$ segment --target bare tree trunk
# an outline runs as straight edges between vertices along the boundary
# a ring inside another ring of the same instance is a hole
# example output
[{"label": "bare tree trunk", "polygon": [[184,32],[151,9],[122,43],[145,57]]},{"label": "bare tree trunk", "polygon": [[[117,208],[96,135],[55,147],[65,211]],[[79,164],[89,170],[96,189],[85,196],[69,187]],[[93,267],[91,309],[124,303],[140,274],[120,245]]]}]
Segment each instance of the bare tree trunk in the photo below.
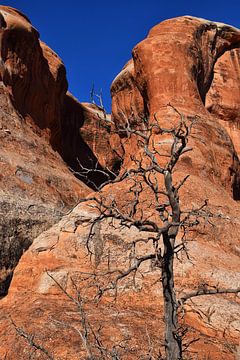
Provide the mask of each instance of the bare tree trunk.
[{"label": "bare tree trunk", "polygon": [[164,247],[164,251],[162,269],[162,283],[163,289],[164,307],[165,329],[165,348],[166,360],[178,360],[182,359],[182,350],[181,337],[177,335],[178,330],[177,303],[174,288],[173,266],[174,256],[174,248],[175,238],[170,238],[168,234],[164,234],[163,237]]}]

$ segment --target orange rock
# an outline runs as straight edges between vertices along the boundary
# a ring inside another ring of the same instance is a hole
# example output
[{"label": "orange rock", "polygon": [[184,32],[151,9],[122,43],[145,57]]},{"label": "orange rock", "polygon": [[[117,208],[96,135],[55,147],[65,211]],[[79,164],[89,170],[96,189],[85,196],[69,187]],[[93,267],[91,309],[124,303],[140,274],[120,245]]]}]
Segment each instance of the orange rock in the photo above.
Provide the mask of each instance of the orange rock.
[{"label": "orange rock", "polygon": [[[149,118],[150,123],[157,121],[164,129],[175,125],[180,116],[168,105],[170,104],[186,116],[198,116],[195,128],[195,133],[190,142],[194,150],[187,158],[193,165],[192,171],[200,176],[204,176],[225,187],[228,191],[232,193],[235,199],[239,199],[239,161],[232,143],[237,144],[239,133],[236,119],[233,131],[229,132],[234,138],[229,137],[226,131],[229,127],[229,122],[224,124],[215,117],[211,117],[207,109],[212,90],[207,94],[212,82],[215,62],[225,52],[238,45],[240,33],[238,29],[226,25],[192,17],[186,16],[164,21],[149,31],[148,37],[133,48],[133,64],[131,60],[112,83],[113,111],[112,117],[116,127],[121,123],[125,123],[130,114],[129,109],[134,108],[133,117],[135,121],[131,120],[131,124],[137,128],[139,123],[138,119]],[[135,154],[137,152],[135,141],[123,140],[125,151],[124,168],[129,167],[131,163],[129,154],[132,146]],[[229,73],[229,77],[237,90],[239,84],[237,73]],[[238,106],[238,92],[235,92],[232,109]],[[211,142],[211,151],[206,150]],[[206,95],[208,96],[206,106],[205,101]],[[144,105],[138,107],[139,102]],[[135,98],[130,96],[136,93]],[[124,80],[127,85],[123,86]]]},{"label": "orange rock", "polygon": [[240,130],[240,88],[239,84],[240,80],[240,53],[239,49],[234,49],[224,53],[217,61],[214,68],[214,77],[206,98],[206,107],[214,116],[219,118],[221,125],[226,129],[232,140],[239,157],[240,155],[240,143],[239,138]]},{"label": "orange rock", "polygon": [[62,126],[62,148],[61,152],[63,157],[66,162],[78,175],[77,176],[91,187],[95,189],[105,182],[113,178],[115,173],[117,174],[119,170],[121,159],[120,154],[113,150],[113,145],[110,140],[111,120],[109,115],[105,114],[104,110],[94,104],[84,103],[79,103],[69,92],[66,96]]},{"label": "orange rock", "polygon": [[[231,48],[239,46],[239,31],[229,26],[189,17],[182,17],[163,22],[152,29],[147,38],[133,49],[133,58],[114,81],[112,86],[113,108],[112,120],[116,126],[110,129],[111,139],[107,138],[109,129],[99,130],[96,121],[103,113],[93,105],[81,105],[69,94],[64,99],[65,144],[73,143],[73,154],[63,146],[62,153],[68,162],[81,155],[79,137],[74,134],[74,129],[79,131],[89,149],[85,153],[95,155],[101,166],[113,168],[115,159],[111,151],[113,144],[119,151],[118,156],[123,157],[122,172],[134,164],[134,158],[139,156],[138,137],[122,131],[119,138],[113,132],[128,123],[134,129],[141,129],[146,119],[151,125],[155,120],[163,127],[173,127],[179,120],[179,116],[169,102],[189,120],[196,117],[189,143],[194,150],[183,155],[174,172],[175,183],[190,173],[190,178],[180,192],[181,206],[183,210],[198,206],[208,199],[209,208],[215,216],[210,213],[200,225],[189,234],[188,255],[181,253],[175,262],[176,295],[201,287],[207,283],[212,286],[239,287],[239,236],[240,232],[239,183],[239,160],[231,138],[219,118],[220,111],[215,114],[216,102],[212,107],[212,115],[206,108],[213,97],[212,92],[217,90],[223,94],[218,78],[214,79],[216,86],[211,88],[214,66],[218,57]],[[136,240],[146,240],[143,234],[133,228],[129,229],[107,220],[95,225],[89,239],[89,228],[98,214],[94,201],[78,205],[50,229],[40,234],[22,257],[15,271],[8,295],[1,300],[0,321],[0,356],[12,359],[25,359],[32,350],[17,334],[9,317],[39,344],[44,346],[56,359],[75,359],[86,357],[86,351],[80,333],[83,322],[82,313],[64,292],[83,297],[84,314],[104,345],[110,349],[123,341],[124,346],[120,349],[123,359],[139,359],[149,351],[149,347],[157,351],[162,348],[163,333],[162,292],[160,282],[160,270],[150,261],[142,266],[134,278],[127,278],[120,283],[116,302],[113,290],[98,303],[95,297],[100,287],[111,284],[114,278],[114,269],[126,269],[132,259],[132,250],[129,245],[135,241],[134,251],[138,254],[147,253],[150,245]],[[199,341],[191,344],[189,351],[197,353],[198,359],[233,360],[238,352],[239,318],[239,301],[236,297],[216,295],[201,297],[188,304],[185,320],[189,331],[187,341],[199,337]],[[132,200],[130,189],[131,179],[106,186],[96,196],[102,196],[108,201],[116,200],[121,208],[131,206]],[[142,213],[150,217],[154,216],[152,192],[145,188],[139,199]],[[172,144],[169,137],[158,131],[153,134],[153,144],[160,153],[167,153]],[[17,175],[29,182],[28,175],[22,172]],[[34,134],[34,139],[48,143],[46,139]],[[39,351],[36,355],[41,359],[45,356]],[[110,156],[103,156],[107,148]],[[51,164],[58,164],[53,156]],[[99,134],[106,137],[102,143]],[[230,104],[226,99],[220,104]],[[76,291],[75,284],[80,291],[80,296]],[[91,332],[90,341],[95,342]],[[181,242],[181,233],[176,241]],[[62,289],[54,282],[53,278],[58,282]],[[84,124],[79,119],[87,119]]]},{"label": "orange rock", "polygon": [[127,120],[131,126],[135,126],[141,123],[146,115],[144,107],[144,99],[140,93],[136,85],[135,76],[134,65],[133,60],[130,60],[124,67],[114,80],[111,87],[112,103],[112,111],[117,129],[121,128],[121,126],[125,124]]},{"label": "orange rock", "polygon": [[13,9],[4,6],[0,8],[1,13],[6,25],[2,27],[1,50],[2,63],[1,70],[1,79],[5,88],[8,92],[11,100],[15,108],[33,127],[41,130],[50,141],[54,149],[59,149],[60,145],[60,116],[67,87],[67,83],[65,73],[65,68],[60,58],[50,49],[43,43],[39,43],[39,34],[27,19]]},{"label": "orange rock", "polygon": [[[113,154],[108,141],[109,136],[107,131],[101,130],[101,137],[96,126],[97,111],[79,104],[76,100],[70,100],[71,96],[66,94],[67,88],[66,72],[62,60],[45,44],[39,40],[39,35],[25,16],[18,11],[9,7],[0,6],[1,31],[0,98],[1,113],[0,120],[0,136],[1,140],[0,159],[1,174],[0,178],[1,188],[0,192],[1,216],[0,224],[2,249],[2,259],[0,265],[0,294],[6,291],[13,269],[22,253],[39,233],[60,219],[61,216],[91,191],[86,185],[78,180],[70,171],[69,166],[79,172],[78,160],[89,167],[97,166],[101,169],[108,167],[113,170],[118,158]],[[91,128],[91,136],[89,133],[89,124],[92,124]],[[104,180],[97,179],[99,185]],[[87,178],[82,178],[87,184]],[[95,136],[92,135],[95,129]],[[67,163],[63,161],[62,156]]]}]

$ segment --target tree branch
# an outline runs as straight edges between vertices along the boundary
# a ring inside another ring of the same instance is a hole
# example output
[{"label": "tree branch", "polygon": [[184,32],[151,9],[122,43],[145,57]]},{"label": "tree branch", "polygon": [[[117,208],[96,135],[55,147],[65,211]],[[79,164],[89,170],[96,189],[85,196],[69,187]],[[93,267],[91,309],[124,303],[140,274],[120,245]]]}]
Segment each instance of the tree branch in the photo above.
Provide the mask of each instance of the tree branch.
[{"label": "tree branch", "polygon": [[202,288],[184,295],[183,297],[182,295],[179,301],[179,304],[183,304],[188,300],[194,297],[202,296],[205,295],[224,294],[236,294],[240,292],[240,288],[233,289],[231,288],[223,289],[225,288],[210,288],[206,286],[205,286]]}]

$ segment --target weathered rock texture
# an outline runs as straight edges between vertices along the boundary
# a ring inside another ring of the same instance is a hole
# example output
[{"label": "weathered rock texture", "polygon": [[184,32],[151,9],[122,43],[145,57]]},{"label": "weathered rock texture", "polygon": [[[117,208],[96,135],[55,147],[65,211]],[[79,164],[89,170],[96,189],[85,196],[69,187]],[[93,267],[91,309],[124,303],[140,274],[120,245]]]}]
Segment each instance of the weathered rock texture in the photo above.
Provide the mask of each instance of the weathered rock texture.
[{"label": "weathered rock texture", "polygon": [[239,157],[240,155],[240,142],[239,138],[240,118],[240,49],[232,49],[232,50],[225,52],[217,61],[214,68],[214,77],[206,98],[206,107],[214,116],[218,117],[221,124],[228,132],[232,140]]},{"label": "weathered rock texture", "polygon": [[[36,239],[30,249],[25,253],[16,269],[8,296],[2,300],[1,326],[0,335],[2,340],[0,356],[7,353],[10,359],[17,352],[21,354],[23,360],[31,351],[31,347],[27,346],[23,339],[17,337],[13,326],[6,313],[11,315],[16,325],[28,333],[36,335],[35,340],[46,347],[57,359],[78,359],[85,356],[85,350],[77,331],[81,326],[82,317],[77,308],[63,293],[54,282],[49,275],[53,276],[64,289],[76,297],[72,281],[77,285],[83,298],[86,315],[95,331],[101,326],[100,340],[110,348],[124,339],[127,350],[123,357],[127,359],[137,359],[148,352],[148,335],[155,350],[161,348],[163,324],[162,317],[162,301],[161,286],[159,282],[160,271],[153,268],[150,261],[141,268],[141,275],[137,273],[133,287],[132,277],[122,282],[118,290],[117,301],[114,301],[114,292],[98,304],[94,300],[98,287],[112,279],[96,278],[90,274],[104,273],[110,268],[119,267],[123,269],[128,266],[130,253],[129,246],[130,242],[143,237],[138,231],[113,228],[108,223],[96,228],[92,245],[94,254],[90,263],[86,243],[89,230],[88,224],[96,217],[96,211],[87,206],[79,205],[71,214],[63,218],[59,223]],[[223,287],[239,286],[239,250],[233,238],[237,238],[239,231],[239,211],[233,202],[229,205],[234,207],[234,216],[231,208],[215,207],[215,211],[222,215],[228,215],[228,219],[215,222],[216,228],[209,226],[201,227],[188,247],[190,259],[183,255],[176,264],[176,274],[177,293],[197,288],[206,282]],[[235,298],[228,295],[207,297],[192,302],[188,308],[185,321],[189,326],[188,340],[200,337],[199,341],[190,349],[197,352],[200,359],[204,359],[207,355],[211,359],[234,359],[238,344],[239,320],[239,306]],[[192,200],[192,193],[187,191],[183,194],[185,199]],[[148,248],[140,244],[135,251],[140,253]],[[121,195],[127,198],[127,190],[121,187]],[[228,231],[230,237],[224,240],[224,231]],[[223,201],[228,198],[224,194]],[[216,191],[215,196],[221,196]],[[40,358],[45,358],[40,353]],[[24,285],[28,282],[28,288]]]},{"label": "weathered rock texture", "polygon": [[[39,40],[39,35],[27,18],[18,11],[8,7],[0,6],[1,34],[0,95],[0,136],[1,140],[0,157],[0,182],[1,186],[0,195],[0,229],[1,235],[0,294],[7,290],[12,271],[22,253],[37,235],[59,219],[70,208],[76,204],[80,198],[87,195],[91,190],[74,176],[68,168],[68,165],[76,171],[80,171],[79,162],[88,167],[98,166],[101,170],[103,164],[111,168],[115,160],[108,143],[108,131],[102,130],[102,136],[98,138],[98,129],[94,110],[80,104],[67,93],[67,84],[65,68],[60,58],[45,44]],[[108,152],[108,160],[104,164],[103,143]],[[83,177],[82,179],[92,187],[96,184]],[[89,133],[89,126],[91,122],[91,137]],[[107,179],[98,179],[99,183]]]},{"label": "weathered rock texture", "polygon": [[[176,107],[182,114],[191,118],[197,116],[189,142],[193,150],[183,155],[174,174],[175,181],[190,173],[190,177],[180,193],[181,207],[187,209],[201,205],[207,198],[209,208],[215,216],[191,233],[188,247],[189,257],[183,254],[176,261],[176,294],[208,284],[214,286],[239,288],[239,236],[240,232],[239,183],[239,159],[236,151],[237,147],[238,127],[234,127],[234,139],[231,138],[230,123],[235,125],[240,100],[235,91],[233,101],[225,99],[221,76],[214,76],[214,69],[222,69],[222,60],[235,89],[239,86],[237,69],[231,72],[231,53],[237,54],[240,38],[239,30],[226,25],[189,17],[182,17],[163,22],[152,29],[147,38],[133,49],[133,58],[115,79],[112,85],[113,112],[112,119],[116,128],[121,130],[127,120],[132,128],[140,128],[143,121],[158,121],[161,126],[169,128],[179,122],[179,116],[169,104]],[[85,314],[104,345],[110,348],[124,340],[124,346],[120,350],[123,359],[139,359],[147,353],[151,347],[157,350],[162,347],[162,293],[159,270],[151,263],[145,264],[134,280],[128,279],[121,283],[116,301],[111,293],[99,303],[94,301],[94,296],[101,285],[112,280],[111,275],[97,277],[93,275],[117,268],[123,269],[127,266],[131,257],[129,243],[143,237],[142,233],[107,222],[95,226],[89,249],[87,245],[90,224],[96,216],[97,210],[92,201],[76,207],[57,224],[39,236],[21,259],[15,271],[8,295],[1,300],[0,357],[8,359],[25,359],[33,350],[24,339],[18,336],[9,315],[15,324],[30,336],[34,334],[36,343],[42,345],[57,359],[73,359],[86,358],[86,347],[79,335],[83,322],[83,314],[65,294],[64,290],[76,295],[74,284],[80,289]],[[199,342],[193,342],[189,349],[193,358],[197,352],[197,359],[232,360],[239,356],[239,301],[237,297],[216,295],[198,298],[188,305],[185,320],[189,328],[188,340],[199,338]],[[97,128],[92,129],[91,114],[99,112],[97,108],[78,104],[71,96],[67,95],[66,115],[70,113],[69,121],[78,131],[82,111],[89,118],[82,136],[93,154],[100,159],[101,166],[115,167],[116,161],[113,155],[104,160],[104,150],[114,148],[123,158],[122,171],[130,167],[139,150],[136,138],[121,131],[121,145],[114,134],[103,144],[90,135],[92,130],[97,137]],[[111,201],[115,199],[122,207],[129,206],[131,199],[128,181],[103,187],[101,194]],[[156,132],[153,143],[161,153],[169,149],[169,138]],[[149,216],[153,200],[146,190],[141,196],[142,207]],[[64,147],[74,138],[75,144],[73,161],[78,153],[80,138],[73,136],[65,122],[65,128],[69,135]],[[137,243],[135,251],[140,254],[149,249],[143,243]],[[43,352],[35,351],[34,357],[45,360]],[[63,148],[68,163],[72,161],[70,152]],[[219,106],[215,93],[221,94],[222,99]],[[60,284],[62,290],[56,285],[51,276]],[[84,164],[87,168],[91,161]]]},{"label": "weathered rock texture", "polygon": [[121,161],[121,155],[116,152],[110,141],[110,116],[105,114],[104,110],[94,104],[82,103],[80,104],[72,95],[68,93],[65,98],[64,117],[62,124],[62,155],[67,164],[74,170],[77,177],[94,189],[98,188],[99,186],[110,178],[113,179],[115,173],[118,173]]},{"label": "weathered rock texture", "polygon": [[[133,60],[128,63],[114,81],[111,88],[113,103],[113,120],[117,128],[126,122],[126,117],[132,125],[140,122],[144,119],[149,118],[150,122],[157,118],[162,127],[167,127],[174,122],[174,113],[167,104],[175,106],[182,113],[193,116],[198,114],[199,118],[194,143],[194,150],[190,157],[194,159],[192,171],[212,179],[232,192],[235,199],[239,199],[239,163],[233,146],[239,147],[237,137],[239,137],[238,118],[231,115],[236,114],[239,106],[239,91],[234,92],[231,102],[228,106],[228,118],[226,112],[226,105],[220,101],[218,106],[226,116],[224,124],[218,119],[219,115],[211,117],[205,106],[206,96],[210,90],[207,100],[208,109],[214,89],[222,89],[221,84],[218,77],[214,76],[214,66],[216,62],[224,53],[233,48],[239,46],[239,31],[227,25],[203,20],[186,16],[166,21],[154,27],[146,38],[133,49]],[[235,72],[228,72],[230,80],[235,84],[234,89],[239,87],[239,68],[236,64]],[[234,128],[234,140],[227,136],[225,128]],[[126,140],[126,154],[131,153],[131,144]],[[129,166],[129,156],[125,156],[125,167]],[[239,52],[236,48],[234,55]],[[220,169],[222,163],[226,164]],[[228,68],[231,69],[228,61]],[[218,69],[219,61],[216,65]]]}]

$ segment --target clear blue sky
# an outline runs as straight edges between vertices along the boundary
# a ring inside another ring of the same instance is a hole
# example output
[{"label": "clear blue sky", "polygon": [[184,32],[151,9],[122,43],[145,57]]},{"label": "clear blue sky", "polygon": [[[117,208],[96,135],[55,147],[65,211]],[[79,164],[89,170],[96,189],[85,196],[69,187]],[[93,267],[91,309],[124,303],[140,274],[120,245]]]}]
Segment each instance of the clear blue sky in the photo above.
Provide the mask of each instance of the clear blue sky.
[{"label": "clear blue sky", "polygon": [[191,15],[228,23],[240,28],[240,0],[156,0],[91,0],[87,1],[77,0],[10,0],[2,1],[1,5],[7,5],[17,8],[26,14],[40,33],[41,39],[47,43],[64,61],[66,68],[70,91],[81,101],[90,101],[90,92],[93,81],[97,92],[102,87],[105,107],[110,111],[110,86],[111,82],[131,56],[131,51],[134,46],[145,37],[149,29],[156,24],[165,19],[182,15]]}]

